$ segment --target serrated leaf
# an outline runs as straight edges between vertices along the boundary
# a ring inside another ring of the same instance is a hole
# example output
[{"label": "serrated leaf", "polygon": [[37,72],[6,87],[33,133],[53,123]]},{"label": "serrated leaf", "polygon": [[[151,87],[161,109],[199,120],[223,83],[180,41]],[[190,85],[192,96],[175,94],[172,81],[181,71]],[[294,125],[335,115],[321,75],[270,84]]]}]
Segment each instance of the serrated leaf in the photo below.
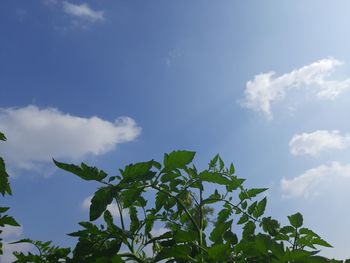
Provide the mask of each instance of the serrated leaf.
[{"label": "serrated leaf", "polygon": [[270,247],[271,241],[269,237],[265,235],[261,234],[258,234],[255,239],[255,246],[257,250],[261,253],[265,255],[268,255],[268,251]]},{"label": "serrated leaf", "polygon": [[223,234],[230,228],[232,224],[232,220],[231,220],[227,222],[217,223],[216,224],[214,228],[210,234],[209,239],[215,243],[222,243],[223,241]]},{"label": "serrated leaf", "polygon": [[246,239],[253,235],[254,235],[255,230],[256,226],[255,225],[252,221],[249,221],[244,225],[243,230],[243,234],[242,232],[243,239]]},{"label": "serrated leaf", "polygon": [[157,211],[159,211],[165,204],[168,198],[168,197],[165,193],[161,192],[158,192],[156,195],[156,199],[155,206]]},{"label": "serrated leaf", "polygon": [[219,224],[226,221],[230,216],[232,214],[232,210],[230,209],[223,209],[218,213],[217,222],[216,224]]},{"label": "serrated leaf", "polygon": [[2,227],[6,225],[19,227],[21,225],[11,216],[6,215],[0,218],[0,226],[2,226]]},{"label": "serrated leaf", "polygon": [[209,163],[209,168],[214,168],[216,165],[219,158],[219,154],[215,155],[215,156]]},{"label": "serrated leaf", "polygon": [[243,214],[240,218],[238,222],[237,221],[238,226],[239,224],[243,224],[247,222],[249,219],[249,217],[245,214]]},{"label": "serrated leaf", "polygon": [[64,170],[74,174],[85,180],[92,180],[101,181],[108,175],[103,170],[99,170],[95,167],[93,167],[89,166],[82,162],[80,166],[79,166],[72,164],[70,164],[59,162],[54,159],[53,160],[53,161],[57,167]]},{"label": "serrated leaf", "polygon": [[251,215],[255,210],[257,203],[257,201],[253,202],[248,208],[248,213]]},{"label": "serrated leaf", "polygon": [[93,221],[99,218],[106,209],[107,206],[112,202],[113,198],[112,194],[111,189],[110,187],[103,187],[105,188],[101,188],[97,191],[95,193],[92,199],[91,198],[90,213],[90,220]]},{"label": "serrated leaf", "polygon": [[233,245],[237,244],[238,242],[238,238],[236,234],[235,234],[230,230],[229,230],[225,232],[223,236],[224,240]]},{"label": "serrated leaf", "polygon": [[267,190],[269,189],[267,188],[253,188],[248,190],[247,189],[247,194],[249,197],[250,198],[256,197],[259,194],[266,191]]},{"label": "serrated leaf", "polygon": [[235,168],[232,162],[230,165],[229,171],[230,175],[233,175],[235,172]]},{"label": "serrated leaf", "polygon": [[319,245],[325,247],[332,247],[332,245],[331,245],[327,242],[324,240],[320,238],[315,238],[317,239],[312,240],[313,244]]},{"label": "serrated leaf", "polygon": [[269,217],[265,217],[264,219],[263,217],[261,224],[260,224],[265,232],[269,233],[272,236],[276,236],[279,232],[280,225],[278,221]]},{"label": "serrated leaf", "polygon": [[130,221],[130,231],[133,233],[138,230],[139,226],[140,226],[140,222],[138,218],[137,211],[137,210],[134,206],[130,206],[132,207],[129,207]]},{"label": "serrated leaf", "polygon": [[152,179],[156,174],[156,172],[151,171],[151,169],[154,163],[153,159],[152,161],[146,162],[141,162],[133,164],[130,164],[125,167],[122,173],[123,179],[124,182],[143,181]]},{"label": "serrated leaf", "polygon": [[209,248],[208,251],[209,258],[215,262],[220,262],[225,261],[226,258],[228,253],[229,253],[230,248],[229,244],[225,243],[227,244],[216,244]]},{"label": "serrated leaf", "polygon": [[169,154],[165,154],[164,157],[164,169],[168,171],[176,169],[183,169],[190,163],[191,163],[195,155],[195,152],[187,151],[174,151]]},{"label": "serrated leaf", "polygon": [[106,210],[104,213],[104,219],[108,227],[114,226],[113,225],[113,218],[109,210]]},{"label": "serrated leaf", "polygon": [[290,223],[293,227],[298,228],[302,226],[303,224],[303,216],[299,213],[298,213],[288,216],[288,219]]},{"label": "serrated leaf", "polygon": [[7,173],[4,160],[0,157],[0,193],[4,196],[7,192],[7,194],[11,195],[12,193],[8,179],[9,177],[8,173]]},{"label": "serrated leaf", "polygon": [[210,183],[214,183],[222,185],[230,185],[230,180],[225,177],[219,173],[215,172],[203,171],[205,172],[203,172],[199,174],[199,178],[203,181],[205,181]]},{"label": "serrated leaf", "polygon": [[220,171],[222,171],[224,167],[224,163],[222,159],[219,157],[219,165]]},{"label": "serrated leaf", "polygon": [[263,215],[264,214],[267,202],[267,198],[266,197],[264,198],[260,201],[258,202],[254,211],[253,214],[254,217],[257,218]]}]

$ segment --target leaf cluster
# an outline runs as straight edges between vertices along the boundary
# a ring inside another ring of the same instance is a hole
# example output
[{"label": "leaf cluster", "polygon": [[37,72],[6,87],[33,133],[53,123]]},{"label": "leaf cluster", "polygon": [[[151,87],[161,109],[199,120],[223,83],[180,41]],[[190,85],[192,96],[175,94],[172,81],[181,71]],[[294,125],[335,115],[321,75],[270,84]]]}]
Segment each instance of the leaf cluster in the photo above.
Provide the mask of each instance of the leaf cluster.
[{"label": "leaf cluster", "polygon": [[[189,151],[175,151],[164,155],[162,163],[153,160],[127,165],[116,174],[110,176],[102,170],[83,163],[79,165],[65,163],[54,160],[56,166],[87,181],[94,181],[101,184],[92,197],[89,213],[89,221],[79,222],[80,229],[68,235],[77,239],[76,246],[72,249],[53,246],[50,242],[43,242],[24,239],[14,243],[30,243],[38,249],[38,253],[32,254],[15,253],[16,262],[23,263],[27,262],[108,263],[133,262],[147,263],[164,262],[233,262],[238,263],[271,262],[343,262],[326,258],[318,255],[320,247],[330,247],[332,246],[311,230],[303,226],[303,216],[299,213],[288,216],[289,225],[284,226],[270,216],[264,216],[268,198],[263,195],[267,188],[245,188],[244,179],[237,177],[233,163],[226,167],[220,156],[216,155],[209,163],[207,169],[199,170],[192,162],[196,153]],[[5,167],[1,158],[0,169],[1,177],[0,194],[11,194]],[[19,224],[12,218],[4,214],[0,219],[0,226]],[[107,208],[112,202],[117,206],[120,217],[116,220]],[[8,208],[2,207],[0,213],[6,212]],[[159,228],[166,230],[157,234]],[[4,140],[4,135],[0,133],[0,138]]]},{"label": "leaf cluster", "polygon": [[[5,214],[9,209],[9,207],[6,207],[0,206],[0,255],[4,254],[3,253],[3,244],[1,236],[3,227],[8,226],[20,226],[17,222],[13,217],[6,214]],[[0,194],[3,196],[8,195],[12,195],[11,186],[10,188],[9,180],[9,176],[6,170],[6,166],[4,161],[2,157],[0,157]],[[6,141],[6,136],[2,133],[0,131],[0,141]]]}]

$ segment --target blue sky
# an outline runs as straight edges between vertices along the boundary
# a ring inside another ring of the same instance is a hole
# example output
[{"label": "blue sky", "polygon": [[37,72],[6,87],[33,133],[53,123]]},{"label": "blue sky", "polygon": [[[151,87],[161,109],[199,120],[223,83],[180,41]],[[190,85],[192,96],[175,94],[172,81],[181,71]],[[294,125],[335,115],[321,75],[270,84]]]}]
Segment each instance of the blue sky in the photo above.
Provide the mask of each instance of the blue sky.
[{"label": "blue sky", "polygon": [[196,162],[203,167],[217,152],[228,162],[233,161],[240,177],[247,178],[249,186],[270,187],[268,213],[284,222],[287,215],[299,211],[304,214],[306,224],[334,245],[335,249],[325,250],[324,254],[340,258],[349,257],[347,249],[349,230],[347,221],[350,179],[350,126],[348,122],[350,97],[349,2],[313,1],[245,1],[241,3],[234,1],[179,1],[42,1],[1,1],[0,6],[0,130],[6,132],[9,141],[1,145],[0,152],[7,162],[11,173],[14,196],[8,199],[12,213],[24,227],[20,230],[8,230],[7,240],[24,236],[42,240],[53,239],[58,245],[71,245],[74,241],[64,235],[77,229],[77,222],[88,219],[82,203],[94,192],[96,186],[57,170],[50,161],[51,157],[71,162],[85,161],[112,173],[127,163],[162,158],[162,154],[176,149],[186,149],[197,151]]}]

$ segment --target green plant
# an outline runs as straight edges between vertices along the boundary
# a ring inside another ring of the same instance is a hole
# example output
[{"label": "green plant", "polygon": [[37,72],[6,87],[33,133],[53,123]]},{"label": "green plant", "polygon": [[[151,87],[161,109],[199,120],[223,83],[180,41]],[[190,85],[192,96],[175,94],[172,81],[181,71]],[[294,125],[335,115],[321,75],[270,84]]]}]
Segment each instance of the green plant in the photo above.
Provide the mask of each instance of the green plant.
[{"label": "green plant", "polygon": [[[0,192],[2,196],[8,195],[12,195],[11,186],[10,188],[9,180],[9,176],[6,170],[5,162],[4,161],[2,157],[0,157]],[[9,209],[9,207],[0,207],[0,237],[3,231],[2,228],[6,226],[20,226],[17,222],[13,217],[6,214],[5,214]],[[1,254],[2,256],[3,252],[2,246],[3,248],[2,238],[0,238],[0,256]],[[6,141],[6,138],[4,134],[0,132],[0,141]]]},{"label": "green plant", "polygon": [[[266,197],[258,198],[267,188],[245,188],[243,184],[245,180],[236,176],[233,164],[226,166],[218,154],[209,163],[208,168],[200,171],[192,164],[195,153],[188,151],[175,151],[169,154],[165,154],[162,164],[153,160],[128,165],[116,175],[108,176],[106,172],[82,163],[81,165],[67,164],[53,160],[57,167],[74,174],[85,180],[99,182],[100,186],[92,198],[89,214],[89,221],[79,223],[81,229],[68,235],[78,238],[76,246],[72,249],[52,246],[51,241],[45,242],[23,239],[13,243],[32,243],[38,250],[38,254],[14,252],[17,263],[55,263],[59,262],[76,263],[108,263],[131,262],[149,263],[158,262],[248,262],[343,262],[318,256],[318,246],[331,247],[328,243],[310,229],[303,227],[303,217],[299,212],[288,217],[289,225],[283,227],[277,220],[263,215],[268,201]],[[0,193],[11,195],[11,191],[3,159],[0,157]],[[0,226],[8,225],[19,226],[12,217],[1,215]],[[119,220],[115,221],[107,207],[114,201],[119,211]],[[164,227],[163,233],[156,234],[155,228]],[[9,209],[2,206],[0,212],[4,213]],[[5,140],[5,136],[0,132],[1,140]]]},{"label": "green plant", "polygon": [[[196,153],[187,151],[175,151],[164,155],[163,165],[153,160],[128,165],[117,175],[109,176],[103,171],[83,163],[79,166],[54,161],[58,167],[74,174],[85,180],[93,180],[101,183],[101,187],[96,191],[92,199],[90,209],[90,222],[81,222],[82,230],[69,234],[79,239],[73,254],[72,262],[158,262],[162,261],[171,262],[331,262],[327,259],[319,256],[316,246],[331,246],[311,230],[303,227],[302,215],[297,213],[288,217],[290,225],[282,227],[278,221],[269,217],[263,217],[268,198],[257,199],[257,196],[267,190],[266,188],[255,188],[247,189],[243,187],[244,179],[236,177],[234,166],[225,167],[223,160],[217,155],[211,160],[207,169],[200,171],[191,163]],[[120,223],[116,225],[107,207],[113,200],[117,203],[120,215]],[[151,231],[156,223],[166,226],[167,230],[164,234],[153,236]],[[91,222],[104,217],[106,227],[98,227]],[[217,215],[213,218],[210,214],[215,210]],[[152,251],[145,252],[148,246],[152,247]],[[127,252],[121,252],[121,247],[125,247]],[[208,188],[209,183],[215,188]],[[127,210],[128,216],[122,213]],[[126,221],[130,222],[127,226]]]}]

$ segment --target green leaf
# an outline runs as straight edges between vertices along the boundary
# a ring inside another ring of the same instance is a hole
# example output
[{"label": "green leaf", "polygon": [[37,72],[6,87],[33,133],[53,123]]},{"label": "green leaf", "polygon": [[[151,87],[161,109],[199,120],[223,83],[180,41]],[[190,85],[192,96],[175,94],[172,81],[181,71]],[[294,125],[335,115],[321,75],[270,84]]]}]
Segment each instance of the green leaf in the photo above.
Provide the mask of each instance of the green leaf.
[{"label": "green leaf", "polygon": [[248,212],[250,215],[254,212],[257,205],[257,201],[253,202],[248,208]]},{"label": "green leaf", "polygon": [[219,157],[219,165],[220,171],[222,171],[224,167],[224,163],[222,159]]},{"label": "green leaf", "polygon": [[214,183],[222,185],[228,185],[230,184],[230,180],[225,177],[219,173],[217,172],[213,172],[205,171],[199,174],[199,178],[203,181],[210,182],[210,183]]},{"label": "green leaf", "polygon": [[[311,230],[307,228],[303,228],[299,229],[299,234],[303,234],[308,236],[311,237],[319,237],[318,235]],[[290,226],[289,226],[291,230],[288,232],[292,233],[294,232],[294,228]]]},{"label": "green leaf", "polygon": [[265,255],[268,255],[268,251],[271,245],[271,241],[269,237],[266,235],[260,234],[260,233],[256,236],[255,241],[255,243],[257,250],[261,253]]},{"label": "green leaf", "polygon": [[298,249],[294,249],[296,250],[289,251],[286,255],[284,259],[287,260],[298,260],[307,258],[311,256],[312,254],[312,252],[307,251]]},{"label": "green leaf", "polygon": [[232,175],[231,180],[230,184],[227,187],[227,191],[231,192],[235,190],[240,187],[242,187],[243,182],[244,184],[245,179],[239,178],[235,177],[237,176],[233,176]]},{"label": "green leaf", "polygon": [[230,209],[223,209],[218,213],[217,222],[216,224],[219,224],[224,222],[229,218],[232,213],[232,210]]},{"label": "green leaf", "polygon": [[[261,224],[260,224],[265,232],[269,233],[271,236],[275,236],[280,233],[279,232],[280,225],[278,221],[269,217],[264,217],[262,220]],[[282,230],[281,232],[280,230],[281,234],[283,234]]]},{"label": "green leaf", "polygon": [[229,244],[225,243],[227,244],[217,244],[213,246],[208,249],[208,254],[210,258],[216,262],[226,261],[224,260],[227,258],[227,254],[229,253],[230,248]]},{"label": "green leaf", "polygon": [[0,207],[0,213],[3,213],[9,210],[9,207]]},{"label": "green leaf", "polygon": [[176,173],[170,172],[168,173],[166,173],[161,176],[160,180],[163,184],[164,183],[171,181],[180,176],[182,175],[180,173]]},{"label": "green leaf", "polygon": [[5,135],[1,132],[0,133],[0,140],[5,141],[7,140]]},{"label": "green leaf", "polygon": [[216,154],[218,155],[214,155],[216,156],[211,160],[209,164],[209,168],[213,168],[216,167],[217,162],[219,158],[219,154]]},{"label": "green leaf", "polygon": [[250,189],[246,191],[241,192],[240,196],[241,200],[245,200],[244,199],[256,197],[257,195],[269,189],[267,188],[253,188],[251,189]]},{"label": "green leaf", "polygon": [[14,244],[25,243],[29,243],[33,244],[35,242],[30,239],[26,238],[24,239],[22,239],[14,242],[8,243],[10,244]]},{"label": "green leaf", "polygon": [[282,262],[281,260],[283,257],[285,253],[284,250],[284,246],[282,242],[280,243],[275,242],[271,242],[271,250],[273,255],[277,257],[280,261],[281,262]]},{"label": "green leaf", "polygon": [[7,174],[4,160],[0,157],[0,193],[4,196],[6,193],[10,195],[12,194],[10,186],[8,179],[9,175]]},{"label": "green leaf", "polygon": [[203,204],[209,204],[217,202],[220,200],[221,200],[221,195],[219,194],[217,189],[215,189],[214,193],[209,196],[208,199],[203,200]]},{"label": "green leaf", "polygon": [[138,229],[140,225],[140,222],[137,215],[137,210],[134,206],[130,206],[132,207],[129,207],[130,220],[130,231],[133,233],[135,233]]},{"label": "green leaf", "polygon": [[13,217],[6,215],[0,218],[0,226],[2,226],[2,227],[6,225],[12,226],[16,226],[19,227],[20,225]]},{"label": "green leaf", "polygon": [[288,219],[290,223],[293,227],[298,228],[302,226],[303,224],[303,216],[299,213],[295,213],[297,214],[294,214],[290,216],[288,216]]},{"label": "green leaf", "polygon": [[152,160],[148,162],[143,162],[132,164],[127,165],[122,173],[123,179],[124,182],[143,181],[149,180],[153,178],[156,174],[156,172],[151,171],[152,166],[153,168],[154,161]]},{"label": "green leaf", "polygon": [[93,167],[89,166],[84,163],[81,163],[80,167],[76,165],[59,162],[54,159],[53,160],[53,161],[57,167],[64,170],[72,173],[76,175],[85,180],[89,180],[102,181],[107,175],[104,171],[100,170],[99,170],[95,167]]},{"label": "green leaf", "polygon": [[161,192],[158,192],[156,195],[156,199],[155,206],[157,211],[158,211],[164,206],[168,199],[168,197],[165,193]]},{"label": "green leaf", "polygon": [[229,171],[230,175],[233,175],[235,172],[235,168],[232,162],[230,165]]},{"label": "green leaf", "polygon": [[154,214],[150,213],[151,214],[148,214],[145,220],[146,220],[145,227],[145,233],[146,235],[150,233],[152,231],[154,224],[156,218],[155,218]]},{"label": "green leaf", "polygon": [[173,151],[172,153],[164,155],[164,169],[168,171],[176,169],[183,169],[190,163],[191,163],[195,155],[195,152],[187,151]]},{"label": "green leaf", "polygon": [[94,196],[91,201],[90,212],[90,221],[93,221],[99,218],[106,209],[107,206],[112,202],[113,198],[112,194],[111,189],[110,187],[104,187],[95,192]]},{"label": "green leaf", "polygon": [[254,213],[253,211],[253,215],[256,219],[257,218],[261,216],[262,216],[265,211],[266,206],[267,202],[267,198],[266,197],[264,198],[259,202],[257,204]]},{"label": "green leaf", "polygon": [[242,235],[244,239],[246,239],[253,235],[254,235],[255,230],[256,226],[255,225],[252,221],[248,221],[243,228],[243,232]]},{"label": "green leaf", "polygon": [[295,231],[294,227],[290,226],[285,226],[281,228],[280,231],[281,233],[288,234],[294,233]]},{"label": "green leaf", "polygon": [[195,241],[197,236],[196,233],[196,232],[188,230],[188,231],[183,230],[179,229],[179,230],[174,231],[174,238],[176,242],[176,243],[191,242]]},{"label": "green leaf", "polygon": [[108,227],[112,227],[113,225],[113,218],[109,210],[106,210],[104,213],[104,219]]},{"label": "green leaf", "polygon": [[236,223],[238,224],[242,224],[246,223],[249,219],[249,217],[245,214],[243,214],[240,218],[238,222]]},{"label": "green leaf", "polygon": [[122,202],[123,203],[123,207],[126,208],[130,207],[131,205],[135,205],[135,202],[141,199],[142,198],[141,195],[143,191],[143,189],[141,188],[129,188],[131,189],[127,189],[120,194],[119,198]]},{"label": "green leaf", "polygon": [[312,240],[313,244],[314,244],[326,247],[332,247],[332,245],[331,245],[327,242],[324,240],[320,238],[315,238],[317,239]]},{"label": "green leaf", "polygon": [[210,235],[209,239],[215,243],[222,243],[223,239],[223,236],[226,231],[230,228],[232,224],[232,220],[229,220],[231,221],[220,223],[216,223],[214,228]]},{"label": "green leaf", "polygon": [[231,230],[227,230],[224,234],[223,236],[224,240],[233,245],[237,244],[238,243],[238,239],[237,235],[232,232]]}]

